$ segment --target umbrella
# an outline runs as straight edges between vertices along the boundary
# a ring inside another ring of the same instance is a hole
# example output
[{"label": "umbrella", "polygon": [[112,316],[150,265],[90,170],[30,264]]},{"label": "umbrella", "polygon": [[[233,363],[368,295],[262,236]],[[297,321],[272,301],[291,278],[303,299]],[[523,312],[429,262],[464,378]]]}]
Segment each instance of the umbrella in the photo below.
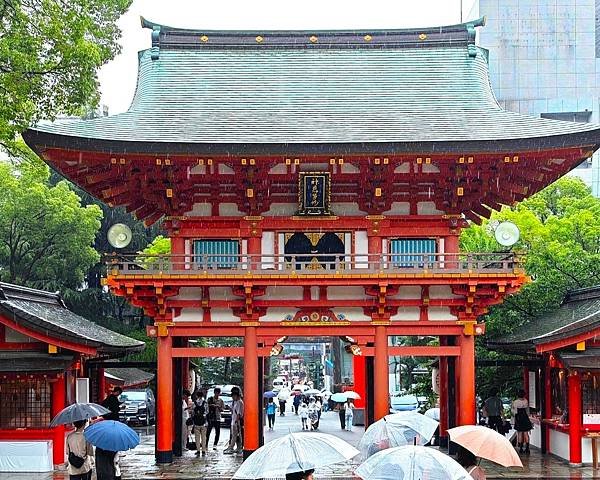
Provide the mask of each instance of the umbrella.
[{"label": "umbrella", "polygon": [[266,391],[268,392],[264,392],[263,397],[266,398],[273,398],[278,396],[279,395],[275,392],[271,391]]},{"label": "umbrella", "polygon": [[285,401],[290,397],[290,391],[287,389],[281,389],[277,395],[278,400]]},{"label": "umbrella", "polygon": [[302,392],[299,390],[293,390],[291,393],[291,395],[295,396],[302,395]]},{"label": "umbrella", "polygon": [[470,474],[459,464],[455,460],[435,449],[427,447],[407,445],[399,447],[387,449],[379,452],[370,457],[355,470],[355,475],[365,480],[410,480],[425,479],[448,480],[472,480]]},{"label": "umbrella", "polygon": [[440,418],[440,409],[439,407],[435,407],[433,408],[429,408],[429,409],[425,411],[424,415],[433,419],[439,422]]},{"label": "umbrella", "polygon": [[499,464],[505,467],[524,467],[518,455],[508,439],[494,430],[490,428],[477,425],[467,425],[448,429],[448,433],[452,441],[464,447],[478,457],[483,458]]},{"label": "umbrella", "polygon": [[84,437],[93,445],[102,449],[110,451],[125,451],[136,447],[140,442],[138,434],[128,426],[120,422],[112,420],[104,420],[91,425],[84,430]]},{"label": "umbrella", "polygon": [[86,420],[92,418],[104,415],[109,413],[111,411],[102,406],[94,403],[75,403],[63,409],[53,418],[50,424],[50,427],[54,427],[59,425],[70,424],[76,421]]},{"label": "umbrella", "polygon": [[304,392],[304,395],[311,396],[311,395],[316,396],[322,396],[322,394],[320,390],[314,389],[309,389]]},{"label": "umbrella", "polygon": [[286,473],[298,472],[346,461],[358,454],[358,450],[346,442],[332,435],[311,432],[307,433],[291,433],[267,443],[251,454],[235,473],[233,479],[285,478]]},{"label": "umbrella", "polygon": [[345,391],[344,394],[348,399],[352,399],[354,400],[359,399],[361,398],[359,394],[353,391]]},{"label": "umbrella", "polygon": [[433,435],[439,423],[415,412],[401,412],[393,415],[388,415],[369,426],[362,436],[358,446],[363,458],[367,458],[381,450],[406,445],[413,445],[416,438],[418,444],[423,445],[427,443]]},{"label": "umbrella", "polygon": [[333,402],[343,403],[347,402],[348,398],[345,394],[346,393],[335,393],[331,395],[330,400],[335,401]]}]

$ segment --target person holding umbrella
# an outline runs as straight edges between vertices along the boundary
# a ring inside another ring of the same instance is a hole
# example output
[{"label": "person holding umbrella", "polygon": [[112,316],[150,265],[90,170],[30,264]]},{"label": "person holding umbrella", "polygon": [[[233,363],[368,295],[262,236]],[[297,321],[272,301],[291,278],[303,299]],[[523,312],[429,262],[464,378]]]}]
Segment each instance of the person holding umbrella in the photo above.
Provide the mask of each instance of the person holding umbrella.
[{"label": "person holding umbrella", "polygon": [[347,431],[352,431],[353,417],[353,407],[354,409],[353,403],[351,399],[348,399],[348,400],[345,405],[345,426]]},{"label": "person holding umbrella", "polygon": [[485,472],[482,467],[479,466],[477,458],[474,454],[465,448],[459,445],[457,452],[456,460],[469,474],[475,480],[486,480]]},{"label": "person holding umbrella", "polygon": [[314,474],[314,469],[310,469],[305,471],[289,473],[286,474],[286,480],[312,480],[314,479],[313,472]]},{"label": "person holding umbrella", "polygon": [[265,410],[267,416],[268,422],[269,430],[273,430],[273,429],[275,422],[275,416],[277,408],[275,402],[274,404],[273,398],[268,398],[268,401]]},{"label": "person holding umbrella", "polygon": [[84,438],[83,432],[87,422],[86,420],[79,420],[72,423],[76,429],[67,436],[66,442],[68,457],[68,472],[70,480],[91,480],[92,470],[92,464],[91,459],[94,453],[92,445]]},{"label": "person holding umbrella", "polygon": [[298,411],[299,407],[302,402],[302,395],[299,393],[301,392],[298,392],[294,393],[293,405],[295,413],[295,415],[298,415]]}]

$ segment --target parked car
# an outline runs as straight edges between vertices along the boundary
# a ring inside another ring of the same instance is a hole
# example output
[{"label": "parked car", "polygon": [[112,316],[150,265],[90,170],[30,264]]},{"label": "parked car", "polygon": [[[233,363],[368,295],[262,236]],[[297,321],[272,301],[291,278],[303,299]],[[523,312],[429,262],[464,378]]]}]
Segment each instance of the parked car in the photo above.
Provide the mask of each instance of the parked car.
[{"label": "parked car", "polygon": [[156,403],[154,395],[150,388],[137,390],[126,390],[121,394],[120,399],[123,403],[121,406],[119,417],[120,421],[128,424],[132,423],[136,423],[145,425],[149,425],[155,422],[156,416]]},{"label": "parked car", "polygon": [[285,385],[286,381],[282,378],[278,378],[273,381],[272,391],[277,392],[281,390]]},{"label": "parked car", "polygon": [[392,396],[390,399],[390,412],[394,413],[402,411],[408,411],[417,410],[419,406],[419,401],[415,395],[404,395],[402,396]]}]

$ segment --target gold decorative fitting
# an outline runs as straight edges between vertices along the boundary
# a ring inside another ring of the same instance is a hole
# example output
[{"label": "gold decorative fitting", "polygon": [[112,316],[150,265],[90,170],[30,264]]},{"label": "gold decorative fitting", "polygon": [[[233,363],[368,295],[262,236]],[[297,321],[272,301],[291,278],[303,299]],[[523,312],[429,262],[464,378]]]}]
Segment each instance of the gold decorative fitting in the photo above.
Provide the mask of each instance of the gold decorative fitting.
[{"label": "gold decorative fitting", "polygon": [[383,158],[383,164],[385,164],[385,165],[389,164],[389,158]]},{"label": "gold decorative fitting", "polygon": [[213,161],[212,159],[207,159],[207,165],[212,165]]},{"label": "gold decorative fitting", "polygon": [[333,165],[336,163],[336,159],[335,158],[331,158],[329,161],[330,164]]},{"label": "gold decorative fitting", "polygon": [[309,39],[311,43],[317,43],[318,41],[318,37],[317,37],[313,35]]},{"label": "gold decorative fitting", "polygon": [[380,158],[375,158],[374,160],[374,164],[377,165],[381,164],[380,163]]},{"label": "gold decorative fitting", "polygon": [[511,158],[509,156],[505,156],[504,158],[504,162],[507,163],[511,162]]},{"label": "gold decorative fitting", "polygon": [[209,39],[208,36],[204,35],[200,37],[200,40],[204,43],[208,42]]},{"label": "gold decorative fitting", "polygon": [[248,198],[252,198],[254,197],[254,193],[252,188],[248,188],[246,191],[246,195]]},{"label": "gold decorative fitting", "polygon": [[418,164],[422,164],[422,159],[423,158],[419,157],[416,159],[416,163]]},{"label": "gold decorative fitting", "polygon": [[299,158],[295,158],[294,160],[294,164],[297,165],[301,164],[300,163],[300,159]]},{"label": "gold decorative fitting", "polygon": [[198,159],[198,165],[204,165],[204,159]]},{"label": "gold decorative fitting", "polygon": [[458,163],[465,163],[465,157],[461,157],[458,159]]},{"label": "gold decorative fitting", "polygon": [[247,163],[247,160],[244,158],[241,159],[241,164],[244,165],[248,164]]},{"label": "gold decorative fitting", "polygon": [[517,163],[519,160],[519,156],[513,156],[513,162]]},{"label": "gold decorative fitting", "polygon": [[426,157],[425,159],[425,163],[427,164],[431,164],[431,159],[430,157]]},{"label": "gold decorative fitting", "polygon": [[251,165],[255,165],[255,160],[254,158],[250,158],[249,160],[249,164]]},{"label": "gold decorative fitting", "polygon": [[173,196],[173,190],[171,188],[167,188],[169,189],[166,189],[166,194],[167,198],[172,198]]},{"label": "gold decorative fitting", "polygon": [[171,165],[171,160],[169,159],[165,159],[165,165]]},{"label": "gold decorative fitting", "polygon": [[382,193],[382,189],[380,187],[376,187],[378,188],[375,188],[375,196],[377,197],[381,197]]},{"label": "gold decorative fitting", "polygon": [[339,158],[338,161],[338,162],[340,165],[344,164],[344,160],[343,158]]},{"label": "gold decorative fitting", "polygon": [[111,158],[110,160],[111,164],[115,164],[117,163],[117,159],[115,158]]},{"label": "gold decorative fitting", "polygon": [[468,163],[473,163],[474,159],[473,157],[468,157],[467,160]]},{"label": "gold decorative fitting", "polygon": [[120,164],[123,165],[126,163],[126,159],[124,158],[120,158],[119,161]]},{"label": "gold decorative fitting", "polygon": [[464,187],[458,187],[457,190],[457,196],[463,196],[464,191],[463,188]]},{"label": "gold decorative fitting", "polygon": [[286,158],[285,160],[285,164],[287,165],[291,165],[291,160],[290,158]]},{"label": "gold decorative fitting", "polygon": [[370,42],[372,40],[372,36],[368,34],[363,37],[366,42]]},{"label": "gold decorative fitting", "polygon": [[420,33],[422,34],[419,34],[419,39],[421,40],[425,40],[427,37],[428,36],[424,33]]},{"label": "gold decorative fitting", "polygon": [[264,39],[262,36],[258,35],[257,37],[256,35],[255,41],[258,43],[262,43]]},{"label": "gold decorative fitting", "polygon": [[157,158],[156,161],[156,165],[162,165],[162,160],[159,158]]}]

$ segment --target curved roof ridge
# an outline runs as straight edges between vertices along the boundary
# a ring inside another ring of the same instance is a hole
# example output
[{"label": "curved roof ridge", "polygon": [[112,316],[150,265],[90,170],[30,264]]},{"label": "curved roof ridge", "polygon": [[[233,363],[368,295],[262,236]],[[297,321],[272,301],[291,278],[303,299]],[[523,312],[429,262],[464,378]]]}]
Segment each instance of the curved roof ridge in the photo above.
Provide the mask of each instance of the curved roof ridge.
[{"label": "curved roof ridge", "polygon": [[485,17],[459,24],[429,27],[394,29],[377,29],[361,28],[357,29],[311,30],[220,30],[179,28],[159,24],[141,17],[142,27],[152,29],[153,59],[158,59],[160,48],[174,49],[253,48],[273,48],[309,48],[313,49],[326,48],[364,48],[437,47],[441,46],[450,47],[470,46],[469,51],[474,57],[475,28],[485,26]]}]

